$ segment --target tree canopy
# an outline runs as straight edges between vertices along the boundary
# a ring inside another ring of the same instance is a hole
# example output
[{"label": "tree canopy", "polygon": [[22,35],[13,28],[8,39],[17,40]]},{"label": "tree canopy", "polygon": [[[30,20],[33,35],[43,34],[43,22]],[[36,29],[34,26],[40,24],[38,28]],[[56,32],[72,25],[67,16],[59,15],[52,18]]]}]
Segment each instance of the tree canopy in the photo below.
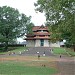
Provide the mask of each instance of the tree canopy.
[{"label": "tree canopy", "polygon": [[36,6],[36,11],[43,12],[45,13],[47,23],[46,24],[50,27],[52,32],[57,32],[54,34],[59,33],[58,36],[59,34],[61,38],[66,39],[68,43],[72,45],[72,44],[75,45],[75,0],[38,0],[37,3],[33,4]]},{"label": "tree canopy", "polygon": [[5,50],[7,50],[8,44],[8,42],[12,41],[13,39],[21,36],[25,34],[25,32],[26,34],[28,30],[27,29],[28,26],[33,26],[33,23],[29,20],[31,20],[31,18],[26,16],[25,14],[20,14],[18,10],[8,6],[2,6],[4,7],[0,7],[0,42],[4,42],[5,44]]}]

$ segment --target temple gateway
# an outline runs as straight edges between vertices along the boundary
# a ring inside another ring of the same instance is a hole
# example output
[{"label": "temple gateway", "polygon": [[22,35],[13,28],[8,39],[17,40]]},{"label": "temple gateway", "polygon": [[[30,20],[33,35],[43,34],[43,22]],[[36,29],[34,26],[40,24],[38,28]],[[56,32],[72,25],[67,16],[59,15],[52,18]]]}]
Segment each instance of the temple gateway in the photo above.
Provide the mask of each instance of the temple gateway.
[{"label": "temple gateway", "polygon": [[32,28],[33,34],[27,34],[25,39],[27,43],[27,45],[25,46],[30,47],[60,47],[60,43],[58,41],[55,43],[50,42],[51,38],[50,40],[50,34],[52,34],[48,31],[48,27],[46,26],[40,25],[42,26],[35,26]]}]

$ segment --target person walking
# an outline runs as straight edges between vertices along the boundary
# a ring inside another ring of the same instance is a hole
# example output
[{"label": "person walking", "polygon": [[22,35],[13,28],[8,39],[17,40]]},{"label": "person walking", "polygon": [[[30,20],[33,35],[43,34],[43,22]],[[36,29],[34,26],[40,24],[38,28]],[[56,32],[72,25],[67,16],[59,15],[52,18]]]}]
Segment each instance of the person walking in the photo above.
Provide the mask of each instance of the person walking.
[{"label": "person walking", "polygon": [[45,52],[44,50],[43,56],[45,56]]},{"label": "person walking", "polygon": [[40,54],[38,54],[38,61],[40,58]]},{"label": "person walking", "polygon": [[61,59],[61,55],[60,53],[60,57]]}]

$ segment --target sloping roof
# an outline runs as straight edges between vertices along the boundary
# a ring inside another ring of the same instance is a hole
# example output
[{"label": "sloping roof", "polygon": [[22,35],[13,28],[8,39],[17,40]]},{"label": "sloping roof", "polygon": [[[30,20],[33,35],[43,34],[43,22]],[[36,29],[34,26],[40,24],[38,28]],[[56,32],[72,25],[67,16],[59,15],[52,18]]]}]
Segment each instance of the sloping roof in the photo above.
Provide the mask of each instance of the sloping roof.
[{"label": "sloping roof", "polygon": [[29,36],[33,37],[35,35],[33,34],[27,34],[26,36],[28,37]]},{"label": "sloping roof", "polygon": [[34,26],[32,30],[34,31],[41,30],[48,30],[48,27],[44,26]]},{"label": "sloping roof", "polygon": [[34,35],[50,35],[50,33],[46,32],[34,32]]},{"label": "sloping roof", "polygon": [[25,40],[30,40],[41,39],[51,39],[48,37],[31,37],[29,38],[25,38]]},{"label": "sloping roof", "polygon": [[[43,26],[34,26],[32,30],[33,32],[33,34],[29,34],[25,35],[28,37],[24,40],[29,40],[42,39],[50,39],[49,35],[50,37],[50,32],[48,31],[48,27],[41,25]],[[41,31],[42,30],[44,31]]]}]

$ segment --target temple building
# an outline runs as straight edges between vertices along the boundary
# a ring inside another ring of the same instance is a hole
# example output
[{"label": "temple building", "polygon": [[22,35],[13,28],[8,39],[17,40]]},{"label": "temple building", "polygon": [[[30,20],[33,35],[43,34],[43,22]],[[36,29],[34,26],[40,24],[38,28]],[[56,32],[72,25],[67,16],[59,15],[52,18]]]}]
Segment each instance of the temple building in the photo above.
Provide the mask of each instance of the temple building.
[{"label": "temple building", "polygon": [[27,34],[25,39],[27,43],[27,45],[25,46],[30,47],[60,47],[59,42],[53,43],[50,42],[51,38],[50,40],[50,34],[51,34],[48,29],[48,27],[42,25],[40,26],[35,26],[32,28],[33,34]]}]

